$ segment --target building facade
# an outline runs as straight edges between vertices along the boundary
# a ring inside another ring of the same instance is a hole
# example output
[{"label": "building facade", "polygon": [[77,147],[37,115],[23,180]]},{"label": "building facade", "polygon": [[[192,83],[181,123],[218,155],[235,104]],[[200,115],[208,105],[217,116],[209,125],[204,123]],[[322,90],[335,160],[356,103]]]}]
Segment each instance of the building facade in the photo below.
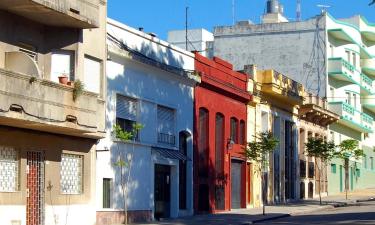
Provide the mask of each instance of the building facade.
[{"label": "building facade", "polygon": [[[121,185],[123,181],[127,182],[127,204],[129,221],[149,221],[155,219],[193,215],[193,209],[192,163],[193,157],[193,111],[194,87],[200,78],[193,75],[194,65],[194,55],[159,39],[154,36],[132,28],[113,20],[108,20],[108,42],[107,82],[108,87],[106,113],[106,138],[100,142],[97,152],[97,224],[114,224],[124,222],[124,202]],[[123,130],[132,132],[132,126],[137,123],[144,127],[138,132],[133,133],[133,138],[128,142],[122,142],[113,133],[113,126],[118,124]],[[125,172],[129,178],[121,178],[121,168],[115,165],[121,158],[128,163]]]},{"label": "building facade", "polygon": [[105,42],[106,28],[106,1],[87,1],[77,4],[72,1],[27,1],[21,0],[16,2],[0,1],[0,137],[0,224],[40,225],[49,224],[95,224],[95,152],[97,140],[104,136],[104,110],[106,92],[104,75],[106,54]]},{"label": "building facade", "polygon": [[[299,193],[299,185],[297,181],[299,176],[298,163],[298,135],[297,131],[298,121],[298,111],[299,107],[303,102],[303,97],[304,89],[302,85],[281,74],[274,70],[259,70],[254,66],[245,66],[245,70],[252,79],[253,85],[252,91],[258,100],[254,106],[249,106],[249,113],[255,115],[255,129],[254,133],[249,133],[248,137],[251,141],[256,133],[271,131],[275,138],[279,139],[279,144],[272,154],[269,155],[269,164],[266,172],[265,183],[259,185],[259,177],[253,182],[259,190],[255,200],[255,206],[262,204],[275,204],[288,202],[298,199]],[[257,201],[261,202],[258,205]]]},{"label": "building facade", "polygon": [[211,60],[197,53],[195,55],[195,66],[196,72],[200,74],[201,82],[195,89],[194,136],[194,208],[196,213],[214,213],[239,208],[245,208],[249,202],[251,191],[249,180],[251,175],[250,166],[244,154],[244,149],[246,142],[247,110],[247,102],[252,98],[247,91],[247,75],[245,74],[233,71],[231,64],[227,62],[215,57]]},{"label": "building facade", "polygon": [[[375,146],[371,142],[373,135],[373,121],[374,115],[372,102],[374,77],[373,69],[374,39],[372,34],[374,26],[358,15],[348,19],[337,20],[326,12],[313,18],[299,22],[265,23],[261,24],[239,23],[234,26],[222,27],[216,27],[214,33],[214,53],[220,57],[233,63],[235,69],[239,69],[247,64],[257,64],[261,69],[272,68],[286,74],[292,79],[304,85],[309,93],[328,99],[328,109],[340,116],[340,121],[329,126],[329,138],[337,144],[346,139],[354,139],[359,141],[360,148],[364,149],[367,156],[362,159],[351,161],[350,178],[351,189],[368,187],[367,181],[374,176],[374,171],[365,166],[374,156],[371,150]],[[344,172],[342,160],[333,160],[328,171],[328,179],[330,183],[328,191],[331,195],[344,190]]]}]

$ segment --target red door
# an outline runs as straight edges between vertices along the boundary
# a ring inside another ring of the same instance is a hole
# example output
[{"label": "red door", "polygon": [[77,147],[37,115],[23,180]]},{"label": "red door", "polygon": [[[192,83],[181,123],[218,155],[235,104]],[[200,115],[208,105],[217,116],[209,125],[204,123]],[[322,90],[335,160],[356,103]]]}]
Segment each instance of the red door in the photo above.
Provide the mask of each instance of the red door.
[{"label": "red door", "polygon": [[27,200],[26,217],[27,225],[44,225],[44,161],[42,152],[27,152]]}]

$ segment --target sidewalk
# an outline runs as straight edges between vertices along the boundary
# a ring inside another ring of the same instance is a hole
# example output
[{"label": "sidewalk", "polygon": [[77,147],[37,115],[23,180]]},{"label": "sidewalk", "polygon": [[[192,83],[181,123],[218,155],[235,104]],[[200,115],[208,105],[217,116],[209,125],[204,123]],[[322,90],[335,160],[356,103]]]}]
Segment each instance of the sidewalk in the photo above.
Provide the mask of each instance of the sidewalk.
[{"label": "sidewalk", "polygon": [[138,225],[242,225],[258,223],[264,221],[286,217],[290,216],[310,213],[316,211],[332,209],[336,207],[350,206],[359,204],[358,202],[370,200],[375,200],[375,188],[369,189],[348,193],[348,200],[345,200],[345,194],[346,193],[322,198],[323,205],[319,205],[319,199],[308,200],[282,205],[270,206],[266,206],[266,215],[262,216],[262,208],[245,209],[233,210],[229,212],[222,213],[211,215],[199,215],[188,217],[153,222],[149,223],[137,224]]}]

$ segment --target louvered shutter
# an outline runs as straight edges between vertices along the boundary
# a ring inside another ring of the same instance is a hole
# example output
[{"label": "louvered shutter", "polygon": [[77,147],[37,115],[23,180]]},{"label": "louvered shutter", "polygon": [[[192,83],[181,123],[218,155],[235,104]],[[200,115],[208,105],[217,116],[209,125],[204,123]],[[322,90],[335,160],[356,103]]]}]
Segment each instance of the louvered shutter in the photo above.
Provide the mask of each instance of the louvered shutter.
[{"label": "louvered shutter", "polygon": [[137,101],[134,99],[126,97],[121,95],[117,95],[116,104],[116,117],[133,121],[136,121],[137,111]]},{"label": "louvered shutter", "polygon": [[175,128],[174,125],[174,110],[166,107],[160,106],[158,106],[157,116],[158,118],[158,122],[159,132],[161,133],[173,135],[174,133]]}]

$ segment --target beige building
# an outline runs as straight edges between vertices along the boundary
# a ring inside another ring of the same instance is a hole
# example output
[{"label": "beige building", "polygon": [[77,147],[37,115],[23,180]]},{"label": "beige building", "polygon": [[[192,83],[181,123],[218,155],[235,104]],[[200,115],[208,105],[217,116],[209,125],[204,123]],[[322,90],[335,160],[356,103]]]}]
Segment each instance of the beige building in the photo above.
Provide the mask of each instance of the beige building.
[{"label": "beige building", "polygon": [[0,224],[25,225],[68,224],[72,225],[95,224],[95,151],[97,140],[103,137],[104,129],[105,81],[106,39],[106,1],[88,0],[84,1],[78,0],[0,0]]},{"label": "beige building", "polygon": [[338,115],[328,110],[328,105],[326,100],[312,95],[305,95],[303,105],[300,106],[299,111],[299,121],[298,125],[299,133],[299,161],[300,199],[314,198],[319,196],[319,189],[323,196],[328,196],[328,189],[327,164],[320,161],[320,159],[316,159],[313,157],[306,157],[306,145],[308,138],[313,137],[321,138],[325,140],[329,140],[328,135],[328,125],[332,124],[338,121],[339,117]]}]

